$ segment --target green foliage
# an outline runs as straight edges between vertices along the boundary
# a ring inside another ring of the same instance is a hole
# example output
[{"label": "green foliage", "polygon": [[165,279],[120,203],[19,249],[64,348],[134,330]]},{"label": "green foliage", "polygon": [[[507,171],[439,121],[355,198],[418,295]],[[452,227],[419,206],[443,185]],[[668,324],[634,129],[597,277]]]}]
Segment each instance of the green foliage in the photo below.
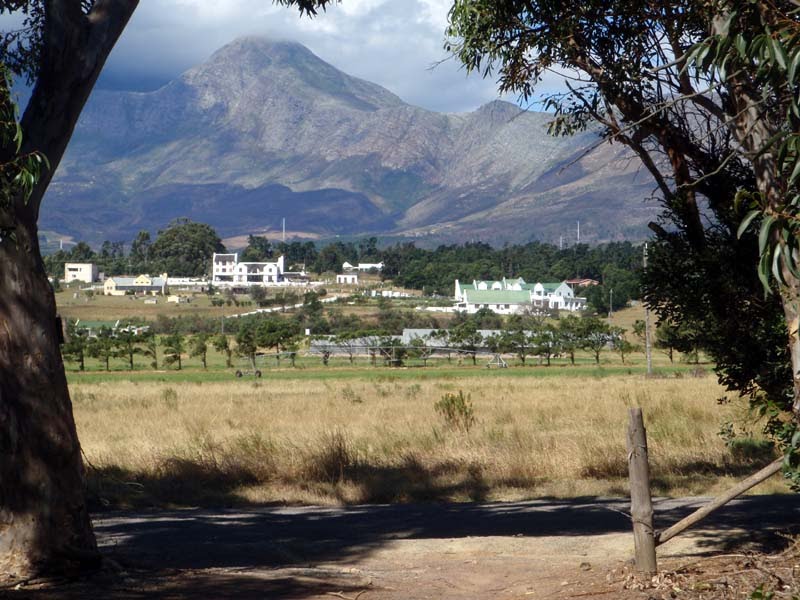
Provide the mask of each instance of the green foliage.
[{"label": "green foliage", "polygon": [[568,355],[572,364],[575,365],[575,352],[582,347],[582,341],[581,337],[584,330],[582,326],[581,319],[574,315],[567,315],[559,319],[557,333],[560,346],[562,351]]},{"label": "green foliage", "polygon": [[449,346],[459,349],[459,351],[470,356],[473,364],[476,364],[476,352],[483,342],[483,336],[479,331],[476,323],[471,319],[451,327],[445,334],[447,337],[447,342]]},{"label": "green foliage", "polygon": [[[601,314],[606,314],[612,310],[617,310],[627,305],[630,300],[641,298],[640,285],[641,287],[640,273],[624,269],[611,264],[604,268],[601,278],[602,285],[588,287],[584,293],[590,307]],[[613,296],[613,307],[611,305]]]},{"label": "green foliage", "polygon": [[152,330],[149,330],[142,335],[142,345],[140,349],[141,354],[150,360],[150,365],[154,370],[158,370],[158,340],[155,334]]},{"label": "green foliage", "polygon": [[133,331],[117,330],[114,335],[118,350],[119,357],[127,359],[129,370],[134,370],[134,356],[141,353],[140,345],[143,339]]},{"label": "green foliage", "polygon": [[226,359],[226,368],[233,368],[232,357],[233,349],[231,345],[230,340],[225,334],[221,333],[213,337],[212,344],[215,350],[224,354]]},{"label": "green foliage", "polygon": [[609,332],[613,349],[619,353],[623,364],[625,363],[625,356],[634,351],[635,347],[626,339],[625,335],[627,331],[626,329],[619,327],[610,327]]},{"label": "green foliage", "polygon": [[70,319],[67,323],[67,327],[65,343],[61,347],[62,355],[65,360],[71,360],[77,362],[80,371],[85,370],[85,360],[89,346],[88,333],[86,329],[78,326],[74,320]]},{"label": "green foliage", "polygon": [[272,245],[268,239],[264,237],[250,235],[248,238],[248,244],[244,251],[240,255],[241,262],[262,262],[269,261],[274,258]]},{"label": "green foliage", "polygon": [[166,230],[160,231],[156,240],[150,248],[151,271],[168,273],[183,276],[193,276],[197,277],[205,275],[209,272],[212,254],[226,251],[220,239],[216,233],[209,225],[193,222],[183,219],[175,220]]},{"label": "green foliage", "polygon": [[203,369],[207,369],[207,355],[209,348],[209,344],[210,334],[204,333],[199,333],[191,337],[189,349],[189,353],[191,357],[200,357]]},{"label": "green foliage", "polygon": [[604,321],[596,317],[589,317],[581,320],[579,332],[582,348],[593,353],[595,359],[595,363],[599,365],[601,352],[613,340],[612,336],[610,326]]},{"label": "green foliage", "polygon": [[94,338],[90,339],[87,348],[88,355],[101,361],[104,364],[106,372],[110,370],[110,359],[122,356],[116,339],[110,329],[106,327],[102,327]]},{"label": "green foliage", "polygon": [[750,600],[772,600],[774,597],[774,593],[770,591],[765,591],[763,584],[755,589],[750,596]]},{"label": "green foliage", "polygon": [[420,249],[409,243],[392,246],[380,251],[380,258],[384,263],[383,277],[405,287],[443,295],[452,295],[454,278],[468,283],[475,279],[496,279],[521,277],[527,281],[559,281],[574,277],[583,277],[602,280],[606,271],[620,289],[620,301],[640,297],[638,290],[641,261],[641,249],[628,242],[606,244],[593,247],[583,244],[560,250],[554,245],[536,242],[523,245],[511,245],[497,249],[483,243],[469,243],[462,245],[441,246],[433,250]]},{"label": "green foliage", "polygon": [[236,345],[236,351],[237,355],[247,358],[254,369],[255,367],[255,358],[258,348],[256,324],[253,320],[240,320],[239,327],[235,337]]},{"label": "green foliage", "polygon": [[18,122],[16,105],[13,99],[11,89],[12,83],[7,60],[0,63],[0,144],[4,149],[0,162],[0,241],[7,239],[15,241],[16,212],[20,207],[20,196],[25,205],[44,169],[49,169],[47,158],[40,152],[22,153],[22,129]]},{"label": "green foliage", "polygon": [[259,285],[248,287],[248,294],[253,302],[257,304],[260,307],[266,306],[267,293],[265,288]]},{"label": "green foliage", "polygon": [[[280,361],[280,355],[281,351],[286,349],[294,344],[301,332],[300,326],[296,321],[284,319],[272,314],[268,314],[265,318],[261,318],[255,326],[255,335],[251,342],[249,334],[243,338],[246,349],[251,350],[253,342],[258,347],[271,348],[275,349],[277,359]],[[237,344],[239,344],[239,338],[237,335]]]},{"label": "green foliage", "polygon": [[[800,153],[800,111],[796,80],[800,59],[800,34],[796,6],[789,2],[686,3],[682,4],[589,0],[579,6],[548,0],[521,3],[510,0],[456,0],[451,12],[448,47],[468,69],[496,76],[501,90],[530,98],[545,71],[555,68],[582,72],[582,81],[547,99],[546,106],[553,112],[552,133],[566,135],[598,125],[607,138],[628,145],[653,177],[664,209],[659,222],[650,225],[657,237],[651,248],[644,284],[645,300],[674,331],[664,330],[667,346],[694,353],[701,348],[711,356],[722,385],[749,397],[754,407],[764,412],[768,430],[785,444],[791,445],[793,389],[783,309],[777,294],[764,298],[764,285],[782,291],[788,312],[796,312],[798,239]],[[800,353],[795,324],[787,336]],[[597,291],[596,304],[606,295]]]},{"label": "green foliage", "polygon": [[185,344],[185,337],[180,333],[173,333],[162,338],[163,354],[163,360],[166,365],[176,365],[177,370],[182,370],[182,354],[186,351]]},{"label": "green foliage", "polygon": [[445,393],[440,400],[434,404],[434,408],[437,413],[441,415],[448,427],[468,433],[475,423],[474,408],[469,395],[465,396],[462,390],[457,393]]},{"label": "green foliage", "polygon": [[275,0],[276,3],[288,6],[294,6],[303,14],[310,16],[316,16],[320,10],[325,10],[330,5],[338,3],[341,0]]}]

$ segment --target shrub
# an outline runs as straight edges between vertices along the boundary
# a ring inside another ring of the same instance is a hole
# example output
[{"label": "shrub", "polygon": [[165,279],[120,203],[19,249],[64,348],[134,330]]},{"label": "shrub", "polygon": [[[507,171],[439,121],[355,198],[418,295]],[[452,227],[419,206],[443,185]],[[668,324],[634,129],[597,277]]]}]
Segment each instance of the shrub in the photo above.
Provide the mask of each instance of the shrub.
[{"label": "shrub", "polygon": [[305,466],[305,475],[309,480],[335,484],[345,480],[349,471],[356,467],[358,463],[357,454],[346,434],[339,429],[326,434],[322,437],[318,446],[312,449],[306,457]]},{"label": "shrub", "polygon": [[440,400],[434,404],[434,408],[443,418],[448,427],[466,432],[468,432],[475,422],[474,409],[469,395],[465,396],[460,389],[458,393],[445,393]]}]

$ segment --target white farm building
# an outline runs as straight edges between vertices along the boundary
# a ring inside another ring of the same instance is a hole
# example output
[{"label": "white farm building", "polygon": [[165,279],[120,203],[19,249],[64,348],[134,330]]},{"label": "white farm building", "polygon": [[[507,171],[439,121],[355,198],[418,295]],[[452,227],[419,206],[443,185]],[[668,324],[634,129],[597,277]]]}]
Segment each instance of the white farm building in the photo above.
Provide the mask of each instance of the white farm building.
[{"label": "white farm building", "polygon": [[500,314],[513,314],[536,308],[576,311],[583,309],[586,303],[585,298],[576,297],[572,288],[565,282],[527,284],[522,278],[512,279],[505,279],[497,281],[474,280],[471,284],[465,284],[455,281],[455,293],[456,309],[472,314],[484,308]]},{"label": "white farm building", "polygon": [[220,287],[246,287],[256,285],[267,285],[280,283],[284,281],[284,257],[280,256],[275,262],[238,262],[238,253],[215,254],[212,259],[212,285]]},{"label": "white farm building", "polygon": [[91,283],[97,280],[99,275],[97,265],[93,263],[65,263],[65,268],[64,279],[65,283],[69,283],[73,281],[79,281],[87,283]]}]

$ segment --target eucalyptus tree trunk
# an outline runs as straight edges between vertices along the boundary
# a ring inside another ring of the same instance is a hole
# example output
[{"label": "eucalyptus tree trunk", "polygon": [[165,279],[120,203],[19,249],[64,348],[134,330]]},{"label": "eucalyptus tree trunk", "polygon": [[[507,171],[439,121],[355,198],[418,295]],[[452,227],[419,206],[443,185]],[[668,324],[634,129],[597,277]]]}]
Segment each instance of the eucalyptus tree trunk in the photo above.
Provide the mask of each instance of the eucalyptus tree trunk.
[{"label": "eucalyptus tree trunk", "polygon": [[39,252],[35,222],[17,219],[16,244],[5,240],[0,244],[0,292],[0,575],[23,577],[42,572],[78,570],[98,565],[99,556],[91,528],[84,492],[82,462],[63,365],[58,344],[59,331],[54,298]]},{"label": "eucalyptus tree trunk", "polygon": [[[82,109],[111,50],[137,5],[137,0],[97,0],[86,15],[79,0],[46,0],[41,55],[35,63],[36,83],[21,122],[24,153],[41,152],[50,162],[29,198],[18,197],[0,213],[0,223],[15,233],[0,240],[0,578],[25,578],[44,573],[80,571],[97,566],[100,561],[85,498],[83,466],[59,344],[61,338],[54,297],[44,269],[37,238],[39,209],[44,193],[62,157]],[[16,153],[16,148],[0,147],[0,157],[8,159]]]}]

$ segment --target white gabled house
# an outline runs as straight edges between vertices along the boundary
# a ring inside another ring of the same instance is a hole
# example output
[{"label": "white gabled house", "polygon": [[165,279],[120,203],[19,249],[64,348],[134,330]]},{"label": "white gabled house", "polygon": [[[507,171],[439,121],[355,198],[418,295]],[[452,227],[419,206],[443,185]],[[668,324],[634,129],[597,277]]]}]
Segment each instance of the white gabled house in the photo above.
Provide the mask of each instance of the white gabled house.
[{"label": "white gabled house", "polygon": [[586,302],[585,298],[579,298],[575,296],[573,288],[565,282],[559,283],[537,283],[533,286],[532,293],[534,304],[544,306],[553,309],[573,311],[582,310],[585,306]]},{"label": "white gabled house", "polygon": [[473,280],[472,284],[465,284],[455,281],[455,293],[456,309],[472,314],[481,309],[488,309],[500,314],[513,314],[536,308],[541,308],[574,311],[584,309],[586,302],[585,298],[576,297],[572,288],[564,282],[560,283],[526,283],[523,278],[505,279],[497,281]]},{"label": "white gabled house", "polygon": [[254,285],[264,285],[280,283],[284,281],[284,257],[280,256],[275,262],[238,262],[238,253],[215,254],[212,258],[212,285],[220,287],[246,287]]}]

